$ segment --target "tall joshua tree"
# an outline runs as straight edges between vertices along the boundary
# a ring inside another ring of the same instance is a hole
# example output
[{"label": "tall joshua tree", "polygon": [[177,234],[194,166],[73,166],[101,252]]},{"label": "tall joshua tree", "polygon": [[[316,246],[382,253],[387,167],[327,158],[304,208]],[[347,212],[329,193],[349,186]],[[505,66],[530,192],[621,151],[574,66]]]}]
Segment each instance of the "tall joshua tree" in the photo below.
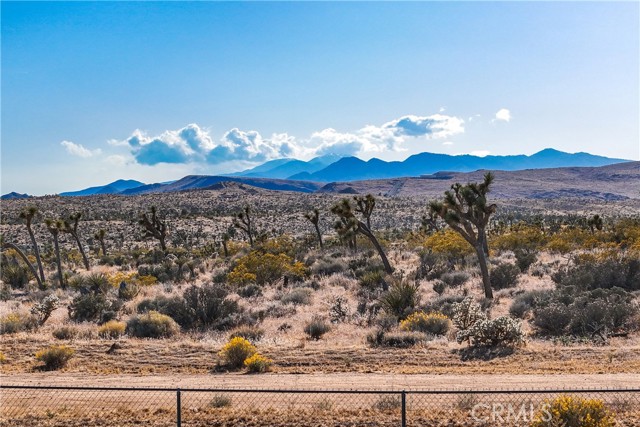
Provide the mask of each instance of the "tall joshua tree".
[{"label": "tall joshua tree", "polygon": [[243,230],[248,236],[249,241],[252,248],[254,244],[253,234],[253,230],[251,220],[251,210],[249,206],[245,206],[244,210],[238,213],[235,218],[233,222],[234,227]]},{"label": "tall joshua tree", "polygon": [[65,289],[66,287],[63,276],[59,245],[59,237],[60,233],[64,231],[65,225],[63,221],[59,220],[45,219],[45,222],[47,229],[51,234],[53,238],[54,242],[54,247],[55,251],[58,274],[59,283],[61,288]]},{"label": "tall joshua tree", "polygon": [[4,250],[10,249],[14,250],[23,261],[28,267],[38,283],[38,287],[42,290],[46,289],[44,282],[38,275],[36,269],[26,255],[18,246],[14,244],[9,242],[5,242],[0,234],[0,247]]},{"label": "tall joshua tree", "polygon": [[82,216],[80,212],[70,215],[68,219],[63,221],[64,227],[62,231],[71,235],[74,239],[78,247],[82,257],[84,266],[86,270],[90,270],[90,266],[89,261],[82,244],[80,238],[78,229],[79,221]]},{"label": "tall joshua tree", "polygon": [[20,212],[19,217],[25,221],[26,227],[31,240],[37,263],[40,277],[39,284],[43,283],[45,279],[41,258],[38,245],[32,228],[32,222],[38,211],[35,206],[30,206]]},{"label": "tall joshua tree", "polygon": [[100,229],[94,234],[94,238],[100,243],[100,246],[102,251],[102,255],[105,256],[107,255],[105,241],[106,234],[106,230],[102,229]]},{"label": "tall joshua tree", "polygon": [[370,218],[375,207],[376,201],[374,196],[370,194],[365,195],[367,196],[353,196],[356,203],[356,206],[354,210],[362,215],[366,222],[367,228],[371,230]]},{"label": "tall joshua tree", "polygon": [[603,227],[603,221],[601,216],[597,214],[594,215],[587,220],[587,224],[589,227],[592,234],[594,234],[596,229],[599,231],[601,231]]},{"label": "tall joshua tree", "polygon": [[497,206],[493,204],[487,204],[487,194],[494,179],[493,173],[486,173],[482,183],[470,183],[463,185],[457,183],[451,186],[451,190],[445,191],[444,201],[431,201],[429,205],[431,212],[444,220],[452,229],[458,233],[475,249],[481,269],[485,298],[493,298],[487,263],[488,251],[486,228],[490,217],[496,210]]},{"label": "tall joshua tree", "polygon": [[143,212],[140,216],[139,223],[142,226],[144,237],[153,237],[159,241],[162,251],[166,252],[167,225],[165,220],[161,220],[158,216],[156,206],[151,206],[149,214]]},{"label": "tall joshua tree", "polygon": [[320,249],[323,249],[323,245],[322,236],[319,226],[319,210],[315,208],[313,210],[308,212],[304,214],[304,217],[313,224],[316,232],[319,243]]},{"label": "tall joshua tree", "polygon": [[383,263],[385,271],[389,274],[393,273],[394,269],[390,264],[386,255],[382,247],[375,236],[367,225],[355,216],[354,211],[348,199],[344,199],[340,202],[331,208],[331,212],[338,216],[339,219],[336,223],[336,230],[340,236],[360,233],[366,236],[372,243],[376,249]]}]

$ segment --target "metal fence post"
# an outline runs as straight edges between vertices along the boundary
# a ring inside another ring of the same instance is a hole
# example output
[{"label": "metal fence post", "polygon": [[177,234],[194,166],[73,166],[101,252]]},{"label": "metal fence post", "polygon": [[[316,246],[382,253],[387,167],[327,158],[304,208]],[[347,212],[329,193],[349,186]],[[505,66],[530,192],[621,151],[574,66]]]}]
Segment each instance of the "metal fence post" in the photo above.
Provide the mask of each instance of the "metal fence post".
[{"label": "metal fence post", "polygon": [[401,396],[401,425],[402,427],[406,427],[406,391],[402,389]]},{"label": "metal fence post", "polygon": [[179,387],[176,391],[176,399],[177,411],[176,415],[177,419],[176,418],[177,423],[177,427],[181,427],[181,391]]}]

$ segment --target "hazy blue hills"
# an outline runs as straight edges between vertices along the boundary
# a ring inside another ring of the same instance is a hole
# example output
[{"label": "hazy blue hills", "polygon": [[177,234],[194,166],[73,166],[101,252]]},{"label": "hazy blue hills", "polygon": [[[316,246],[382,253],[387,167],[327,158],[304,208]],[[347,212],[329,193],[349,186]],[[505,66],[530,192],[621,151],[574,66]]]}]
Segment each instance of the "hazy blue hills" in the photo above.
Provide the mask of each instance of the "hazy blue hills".
[{"label": "hazy blue hills", "polygon": [[307,161],[292,159],[280,159],[267,162],[252,169],[229,175],[230,176],[258,177],[263,178],[290,179],[296,179],[292,177],[298,174],[309,174],[317,172],[323,169],[341,159],[341,156],[335,155],[326,155]]},{"label": "hazy blue hills", "polygon": [[118,194],[118,193],[145,185],[144,183],[134,180],[125,180],[121,179],[103,186],[92,187],[77,191],[59,193],[62,196],[84,196],[106,194]]},{"label": "hazy blue hills", "polygon": [[31,196],[27,194],[23,194],[15,192],[10,192],[0,197],[0,200],[22,199],[30,198]]},{"label": "hazy blue hills", "polygon": [[364,161],[355,157],[345,157],[316,172],[303,172],[289,177],[289,179],[320,182],[349,181],[417,176],[434,174],[441,171],[470,172],[481,169],[510,171],[562,167],[595,167],[624,162],[627,160],[610,158],[583,153],[571,154],[552,149],[546,149],[529,156],[525,155],[497,156],[452,155],[429,153],[422,153],[411,156],[405,160],[388,162],[375,158],[368,161]]}]

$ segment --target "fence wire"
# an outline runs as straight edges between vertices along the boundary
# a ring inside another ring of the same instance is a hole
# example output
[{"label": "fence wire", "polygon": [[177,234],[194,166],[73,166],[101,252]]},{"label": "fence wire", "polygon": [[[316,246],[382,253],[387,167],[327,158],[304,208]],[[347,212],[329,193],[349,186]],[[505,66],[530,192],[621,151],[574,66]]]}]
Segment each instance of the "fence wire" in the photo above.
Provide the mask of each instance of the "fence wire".
[{"label": "fence wire", "polygon": [[[512,426],[537,426],[533,420],[543,420],[550,404],[560,398],[574,402],[582,399],[591,400],[609,414],[611,422],[605,426],[640,427],[640,389],[558,390],[476,390],[463,391],[407,390],[288,390],[133,388],[29,386],[0,385],[0,426],[42,426],[46,427],[123,426],[177,427],[226,426],[341,426],[426,426],[441,427]],[[564,423],[563,427],[583,427],[579,422],[575,424]],[[557,426],[551,422],[540,426]]]}]

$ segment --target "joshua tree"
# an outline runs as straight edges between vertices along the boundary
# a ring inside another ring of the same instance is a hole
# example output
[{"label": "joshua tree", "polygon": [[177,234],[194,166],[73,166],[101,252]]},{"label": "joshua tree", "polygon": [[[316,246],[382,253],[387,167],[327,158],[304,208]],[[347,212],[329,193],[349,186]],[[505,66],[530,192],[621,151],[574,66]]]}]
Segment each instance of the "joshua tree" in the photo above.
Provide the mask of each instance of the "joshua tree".
[{"label": "joshua tree", "polygon": [[234,226],[244,231],[248,236],[251,248],[254,245],[252,223],[251,225],[251,210],[249,206],[245,206],[244,210],[236,215],[236,217],[233,222]]},{"label": "joshua tree", "polygon": [[354,235],[360,233],[366,236],[372,243],[376,249],[383,263],[385,271],[389,274],[393,273],[394,270],[390,264],[384,251],[377,239],[366,224],[357,218],[354,213],[350,203],[348,199],[343,199],[341,202],[332,207],[331,212],[337,215],[339,219],[336,223],[335,228],[339,235],[344,236]]},{"label": "joshua tree", "polygon": [[365,220],[368,229],[371,231],[370,218],[375,207],[376,201],[373,195],[369,194],[365,196],[353,196],[356,203],[355,211],[360,213]]},{"label": "joshua tree", "polygon": [[230,240],[230,236],[227,232],[222,235],[221,242],[223,249],[225,258],[229,256],[228,245],[228,241]]},{"label": "joshua tree", "polygon": [[82,215],[80,212],[78,212],[69,216],[69,219],[63,221],[65,227],[60,231],[70,234],[74,239],[78,247],[82,257],[84,265],[86,270],[90,270],[90,265],[82,244],[80,240],[78,229],[79,221]]},{"label": "joshua tree", "polygon": [[315,229],[318,239],[320,247],[320,249],[323,249],[323,245],[322,236],[319,226],[319,210],[314,208],[313,210],[308,212],[304,214],[304,217],[308,220],[314,225]]},{"label": "joshua tree", "polygon": [[106,234],[106,230],[103,229],[99,229],[94,235],[94,237],[100,244],[102,252],[102,255],[105,256],[107,255],[105,241]]},{"label": "joshua tree", "polygon": [[426,234],[429,234],[433,232],[437,232],[439,229],[436,216],[431,210],[427,215],[423,215],[421,219],[421,223],[419,231]]},{"label": "joshua tree", "polygon": [[64,290],[66,287],[63,276],[59,246],[59,234],[64,231],[65,225],[63,221],[59,220],[45,219],[45,223],[48,230],[51,234],[53,236],[57,267],[58,271],[58,276],[60,287]]},{"label": "joshua tree", "polygon": [[601,231],[603,227],[603,222],[602,217],[601,217],[597,214],[594,215],[594,216],[588,219],[587,223],[590,229],[592,234],[594,234],[596,229],[599,231]]},{"label": "joshua tree", "polygon": [[166,252],[166,246],[167,228],[166,221],[159,219],[157,213],[157,208],[153,205],[150,209],[150,216],[146,213],[142,213],[140,216],[139,223],[143,228],[144,237],[152,237],[159,240],[162,252]]},{"label": "joshua tree", "polygon": [[491,173],[486,173],[482,183],[471,183],[464,185],[457,183],[451,186],[451,190],[446,191],[444,201],[431,201],[429,205],[431,212],[444,220],[453,230],[457,232],[475,249],[481,269],[485,298],[493,298],[487,263],[488,249],[486,229],[490,217],[496,210],[497,206],[494,204],[488,205],[486,197],[494,178]]},{"label": "joshua tree", "polygon": [[0,239],[2,250],[12,249],[16,252],[29,268],[32,274],[35,278],[37,280],[39,289],[44,290],[45,286],[43,280],[39,277],[37,272],[35,268],[23,251],[16,245],[12,243],[8,242],[4,242],[4,241],[0,235]]},{"label": "joshua tree", "polygon": [[32,229],[32,222],[38,211],[35,206],[30,206],[23,210],[19,215],[21,219],[25,220],[26,227],[31,240],[36,259],[37,264],[39,269],[40,279],[39,284],[43,283],[45,279],[44,272],[41,259],[38,245],[36,241],[34,233]]}]

